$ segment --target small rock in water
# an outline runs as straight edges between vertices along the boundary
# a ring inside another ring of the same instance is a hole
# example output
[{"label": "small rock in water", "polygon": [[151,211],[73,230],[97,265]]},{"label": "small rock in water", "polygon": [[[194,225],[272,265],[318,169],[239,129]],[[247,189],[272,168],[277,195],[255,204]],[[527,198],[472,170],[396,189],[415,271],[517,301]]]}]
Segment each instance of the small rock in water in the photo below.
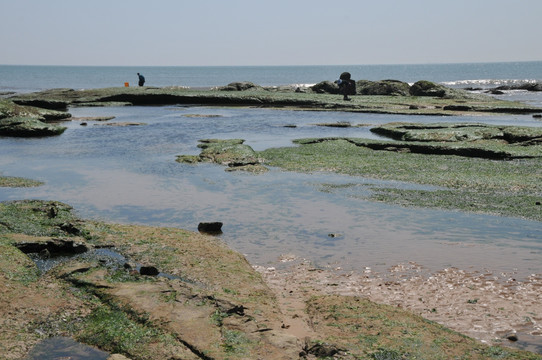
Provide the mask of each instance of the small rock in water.
[{"label": "small rock in water", "polygon": [[202,233],[213,234],[221,234],[222,232],[221,228],[222,228],[223,223],[221,222],[200,222],[198,226],[198,231]]}]

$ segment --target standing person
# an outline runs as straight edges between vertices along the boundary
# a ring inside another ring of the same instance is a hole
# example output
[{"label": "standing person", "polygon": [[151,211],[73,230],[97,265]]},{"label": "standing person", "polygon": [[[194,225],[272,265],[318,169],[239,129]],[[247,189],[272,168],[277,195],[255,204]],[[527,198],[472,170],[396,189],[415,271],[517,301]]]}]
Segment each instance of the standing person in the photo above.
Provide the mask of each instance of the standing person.
[{"label": "standing person", "polygon": [[356,85],[355,81],[351,79],[351,74],[348,72],[343,72],[340,76],[339,80],[335,81],[339,86],[339,90],[340,94],[343,94],[343,100],[347,101],[352,100],[347,96],[350,95],[355,95],[356,93]]},{"label": "standing person", "polygon": [[137,73],[139,80],[139,86],[143,86],[145,82],[145,79],[143,75],[139,73]]}]

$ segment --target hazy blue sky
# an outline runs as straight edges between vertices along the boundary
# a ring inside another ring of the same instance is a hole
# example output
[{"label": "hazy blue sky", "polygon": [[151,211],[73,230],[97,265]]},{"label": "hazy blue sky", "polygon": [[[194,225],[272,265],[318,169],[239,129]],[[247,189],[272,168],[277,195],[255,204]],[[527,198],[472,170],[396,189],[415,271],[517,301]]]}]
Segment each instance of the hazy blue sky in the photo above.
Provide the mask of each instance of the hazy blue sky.
[{"label": "hazy blue sky", "polygon": [[246,65],[388,64],[513,61],[542,60],[541,31],[542,0],[345,0],[341,1],[317,0],[90,0],[0,0],[0,64],[117,65]]}]

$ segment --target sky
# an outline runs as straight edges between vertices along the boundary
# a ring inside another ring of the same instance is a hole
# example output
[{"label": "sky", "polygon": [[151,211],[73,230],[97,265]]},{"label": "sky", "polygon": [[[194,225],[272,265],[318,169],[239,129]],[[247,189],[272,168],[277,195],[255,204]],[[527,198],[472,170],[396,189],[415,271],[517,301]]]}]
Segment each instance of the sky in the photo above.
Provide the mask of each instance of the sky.
[{"label": "sky", "polygon": [[0,0],[0,65],[107,65],[130,66],[193,66],[310,65],[416,64],[518,61],[542,61],[540,17],[542,13],[542,0],[345,0],[340,1],[320,0],[53,0]]}]

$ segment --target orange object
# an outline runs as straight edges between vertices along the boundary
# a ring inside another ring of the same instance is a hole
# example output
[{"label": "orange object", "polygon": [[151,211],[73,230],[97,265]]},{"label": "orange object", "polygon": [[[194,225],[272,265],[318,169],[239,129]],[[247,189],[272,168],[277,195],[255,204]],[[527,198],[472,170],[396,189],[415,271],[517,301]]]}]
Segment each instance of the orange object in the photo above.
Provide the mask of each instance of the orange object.
[{"label": "orange object", "polygon": [[124,85],[125,87],[129,87],[129,82],[125,82]]}]

